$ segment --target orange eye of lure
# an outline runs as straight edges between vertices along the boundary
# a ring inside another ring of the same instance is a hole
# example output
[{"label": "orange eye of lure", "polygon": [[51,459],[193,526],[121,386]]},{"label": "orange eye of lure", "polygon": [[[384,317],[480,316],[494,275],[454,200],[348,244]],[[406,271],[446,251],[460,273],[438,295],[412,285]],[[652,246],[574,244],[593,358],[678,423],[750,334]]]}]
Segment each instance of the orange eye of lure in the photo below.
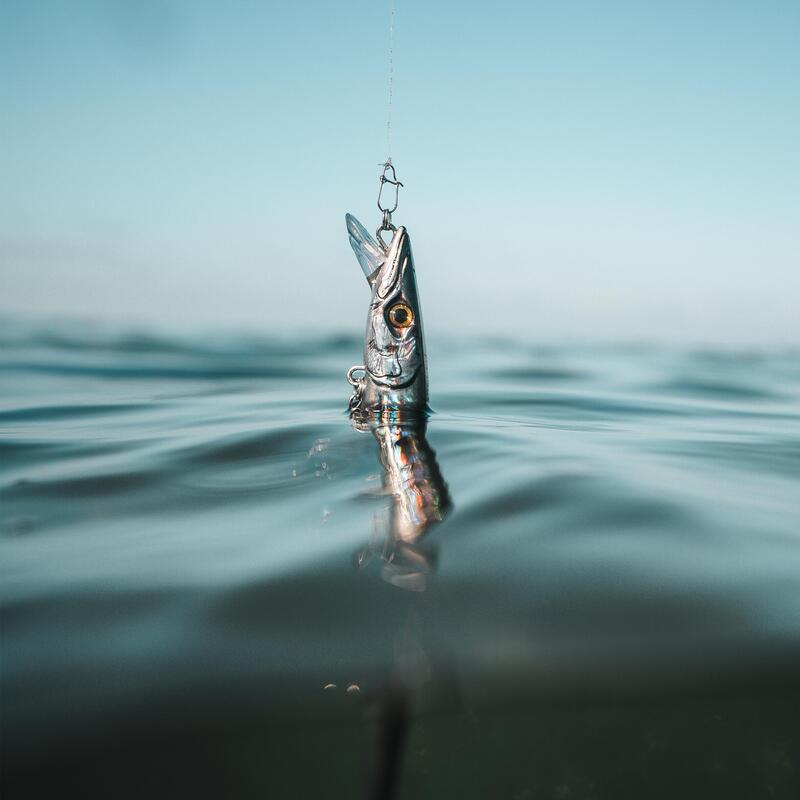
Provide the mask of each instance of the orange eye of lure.
[{"label": "orange eye of lure", "polygon": [[409,327],[414,322],[414,316],[410,307],[406,304],[402,302],[397,302],[389,310],[387,315],[389,323],[396,328],[401,329]]}]

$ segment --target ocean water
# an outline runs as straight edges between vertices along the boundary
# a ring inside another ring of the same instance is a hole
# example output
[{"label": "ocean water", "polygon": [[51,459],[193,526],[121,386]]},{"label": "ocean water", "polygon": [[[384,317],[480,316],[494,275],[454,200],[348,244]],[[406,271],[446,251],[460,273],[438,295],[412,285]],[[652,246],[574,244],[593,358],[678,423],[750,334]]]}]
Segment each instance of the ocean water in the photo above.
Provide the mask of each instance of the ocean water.
[{"label": "ocean water", "polygon": [[5,322],[0,330],[0,604],[2,635],[0,691],[4,796],[645,798],[800,797],[800,351],[791,348],[722,350],[590,344],[564,346],[475,338],[428,341],[432,413],[426,428],[361,430],[348,419],[346,369],[362,360],[357,337],[164,336],[71,325],[34,326]]}]

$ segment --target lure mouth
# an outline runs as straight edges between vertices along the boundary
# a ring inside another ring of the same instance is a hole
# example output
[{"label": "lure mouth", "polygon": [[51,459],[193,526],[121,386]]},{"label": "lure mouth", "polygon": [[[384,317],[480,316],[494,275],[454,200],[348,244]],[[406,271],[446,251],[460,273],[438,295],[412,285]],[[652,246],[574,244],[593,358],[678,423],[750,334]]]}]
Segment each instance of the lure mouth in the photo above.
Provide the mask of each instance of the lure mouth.
[{"label": "lure mouth", "polygon": [[[372,336],[368,341],[365,350],[366,368],[374,382],[393,388],[401,388],[410,384],[415,379],[421,363],[415,340],[411,339],[407,341],[398,343],[392,340],[379,342],[379,337]],[[378,335],[386,331],[377,331]]]},{"label": "lure mouth", "polygon": [[364,227],[355,217],[348,213],[345,218],[350,244],[369,284],[372,285],[379,271],[386,261],[386,252],[372,237]]},{"label": "lure mouth", "polygon": [[394,389],[401,389],[410,386],[416,378],[419,369],[417,366],[412,372],[407,374],[402,372],[398,375],[378,375],[368,369],[370,376],[375,383]]}]

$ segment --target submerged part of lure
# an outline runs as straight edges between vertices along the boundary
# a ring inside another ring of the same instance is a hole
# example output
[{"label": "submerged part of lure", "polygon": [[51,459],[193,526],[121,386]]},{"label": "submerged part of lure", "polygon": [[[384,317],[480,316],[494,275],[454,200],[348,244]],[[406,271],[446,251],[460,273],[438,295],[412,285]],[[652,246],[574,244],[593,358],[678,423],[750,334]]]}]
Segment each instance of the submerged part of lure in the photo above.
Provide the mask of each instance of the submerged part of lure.
[{"label": "submerged part of lure", "polygon": [[380,461],[383,468],[383,495],[389,497],[391,502],[385,531],[377,530],[367,547],[358,554],[357,565],[364,569],[371,561],[380,560],[382,577],[396,586],[417,591],[423,591],[435,566],[434,551],[422,545],[422,540],[431,527],[444,520],[452,506],[447,485],[438,465],[435,453],[426,440],[426,418],[408,418],[403,421],[372,415],[354,415],[353,425],[359,430],[372,432],[378,444]]},{"label": "submerged part of lure", "polygon": [[350,402],[350,410],[366,412],[398,411],[421,412],[427,408],[428,386],[422,323],[409,235],[404,227],[378,229],[393,231],[392,239],[386,246],[375,240],[352,215],[346,214],[346,221],[350,242],[370,286],[371,293],[364,348],[364,365],[351,368],[347,377],[355,389]]}]

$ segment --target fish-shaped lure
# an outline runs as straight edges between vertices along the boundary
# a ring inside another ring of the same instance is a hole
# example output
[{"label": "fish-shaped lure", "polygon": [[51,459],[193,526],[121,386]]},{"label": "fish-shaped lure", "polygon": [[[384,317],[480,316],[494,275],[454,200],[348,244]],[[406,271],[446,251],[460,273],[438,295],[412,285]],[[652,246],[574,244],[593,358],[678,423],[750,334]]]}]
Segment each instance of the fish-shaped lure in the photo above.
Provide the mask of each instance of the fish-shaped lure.
[{"label": "fish-shaped lure", "polygon": [[351,411],[367,412],[404,411],[411,414],[424,412],[427,407],[428,385],[422,322],[409,234],[403,226],[395,228],[388,246],[374,239],[352,215],[346,214],[346,221],[350,242],[371,289],[364,348],[364,365],[353,367],[348,373],[348,379],[354,388],[350,403]]}]

